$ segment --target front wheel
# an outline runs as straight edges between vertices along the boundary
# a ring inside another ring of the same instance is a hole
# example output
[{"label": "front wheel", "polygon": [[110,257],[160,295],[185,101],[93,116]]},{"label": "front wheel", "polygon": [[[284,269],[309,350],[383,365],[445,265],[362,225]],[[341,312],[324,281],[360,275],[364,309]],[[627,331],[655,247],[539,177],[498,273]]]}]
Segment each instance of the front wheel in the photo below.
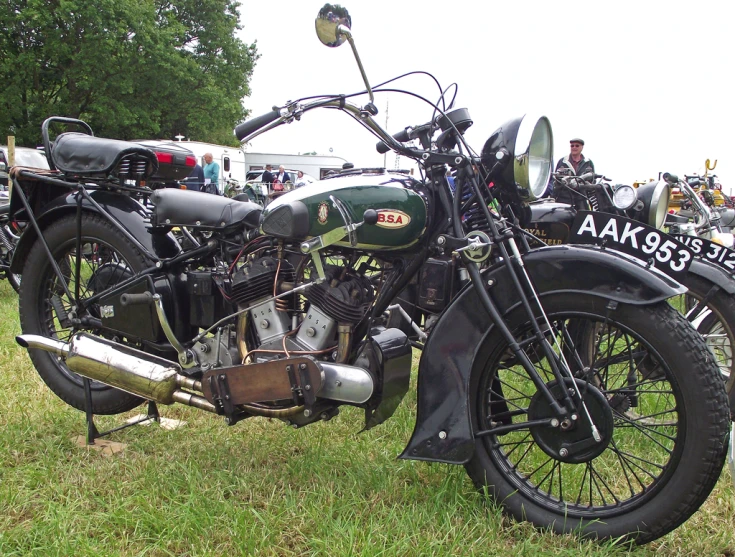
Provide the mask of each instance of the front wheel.
[{"label": "front wheel", "polygon": [[[514,517],[560,533],[576,533],[597,538],[626,538],[644,544],[669,532],[689,518],[706,499],[718,479],[726,455],[728,424],[727,403],[721,377],[708,348],[685,319],[666,303],[643,307],[612,303],[594,296],[553,294],[542,300],[555,332],[546,338],[558,342],[575,376],[559,383],[551,373],[550,363],[537,340],[531,338],[529,321],[521,311],[507,317],[516,338],[528,338],[524,348],[553,398],[561,402],[566,392],[579,391],[575,410],[565,419],[548,423],[553,414],[548,398],[542,395],[509,350],[508,344],[497,332],[491,333],[479,351],[472,377],[473,424],[477,437],[475,454],[465,468],[477,487],[488,492]],[[600,440],[593,439],[590,419],[595,423]],[[501,425],[506,431],[493,434],[491,430]],[[547,425],[524,425],[545,420]]]},{"label": "front wheel", "polygon": [[669,299],[669,303],[683,314],[704,338],[707,345],[713,353],[724,380],[727,381],[735,368],[735,359],[732,354],[735,347],[735,297],[729,294],[716,284],[692,273],[688,273],[679,281],[689,289],[686,294]]}]

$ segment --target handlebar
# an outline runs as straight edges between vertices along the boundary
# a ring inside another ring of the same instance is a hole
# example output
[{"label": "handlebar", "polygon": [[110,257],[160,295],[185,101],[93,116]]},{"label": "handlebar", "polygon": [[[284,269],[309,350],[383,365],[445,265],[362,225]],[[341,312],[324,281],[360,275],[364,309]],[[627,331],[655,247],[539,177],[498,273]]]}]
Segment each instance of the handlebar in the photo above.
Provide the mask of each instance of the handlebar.
[{"label": "handlebar", "polygon": [[562,182],[567,186],[571,188],[573,183],[578,187],[586,186],[587,187],[598,187],[600,184],[594,181],[598,179],[610,180],[603,175],[592,173],[588,173],[581,175],[570,175],[559,172],[553,173],[554,178]]},{"label": "handlebar", "polygon": [[[386,144],[388,148],[408,157],[418,159],[425,152],[412,149],[398,141],[390,135],[375,121],[371,112],[346,102],[344,96],[321,98],[305,104],[297,102],[290,103],[282,108],[274,107],[273,111],[242,123],[235,128],[234,133],[241,142],[248,141],[269,130],[295,119],[299,120],[304,113],[316,108],[334,108],[345,112]],[[432,123],[412,129],[416,133]],[[413,139],[413,133],[409,130],[407,139]]]},{"label": "handlebar", "polygon": [[235,128],[234,132],[237,138],[241,141],[250,134],[271,123],[281,117],[280,112],[277,107],[273,107],[273,111],[254,118],[240,124]]},{"label": "handlebar", "polygon": [[719,230],[719,221],[720,217],[718,213],[710,211],[709,207],[702,201],[693,188],[693,184],[685,180],[680,180],[678,176],[672,173],[664,172],[662,175],[663,180],[673,186],[678,186],[683,195],[691,202],[693,211],[701,216],[701,223],[698,224],[698,228],[710,229],[714,227]]},{"label": "handlebar", "polygon": [[[400,143],[404,143],[410,140],[409,132],[410,128],[406,127],[405,129],[393,134],[393,138]],[[387,153],[391,149],[384,141],[379,141],[376,145],[376,150],[381,154]]]},{"label": "handlebar", "polygon": [[663,173],[662,178],[667,182],[673,185],[675,185],[680,181],[677,175],[670,173],[667,172]]}]

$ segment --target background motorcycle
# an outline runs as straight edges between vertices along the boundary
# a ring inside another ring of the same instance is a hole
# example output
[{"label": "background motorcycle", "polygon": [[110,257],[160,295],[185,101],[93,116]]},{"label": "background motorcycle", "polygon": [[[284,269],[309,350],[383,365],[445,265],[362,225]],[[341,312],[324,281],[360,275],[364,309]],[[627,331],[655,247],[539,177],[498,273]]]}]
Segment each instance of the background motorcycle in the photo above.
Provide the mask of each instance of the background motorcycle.
[{"label": "background motorcycle", "polygon": [[[531,204],[532,220],[527,228],[540,242],[555,244],[580,241],[580,237],[570,237],[578,217],[578,211],[591,210],[627,217],[657,229],[669,226],[672,234],[693,249],[693,260],[686,273],[671,273],[670,267],[663,265],[656,266],[689,288],[687,294],[669,300],[699,331],[716,357],[722,373],[727,382],[735,366],[733,351],[735,347],[735,280],[732,274],[735,263],[735,252],[727,253],[719,248],[714,252],[690,244],[689,240],[679,237],[683,230],[672,223],[672,216],[667,214],[671,187],[677,181],[671,179],[648,183],[636,189],[626,185],[613,186],[600,175],[569,176],[562,173],[554,173],[554,191],[558,198],[569,199],[573,205],[544,200]],[[605,237],[607,247],[621,250],[644,260],[651,258],[642,242],[639,250],[631,250],[632,246],[616,242],[613,235]],[[705,215],[701,220],[700,230],[706,229],[711,235],[713,227]],[[731,386],[731,406],[735,414],[735,395]],[[662,245],[663,235],[655,240]],[[641,233],[656,236],[655,232]]]},{"label": "background motorcycle", "polygon": [[16,230],[13,226],[8,217],[9,204],[8,195],[7,165],[4,161],[0,161],[0,178],[4,178],[0,201],[0,277],[6,278],[16,292],[18,291],[20,282],[20,275],[10,271],[10,265],[15,247],[19,237],[20,230]]},{"label": "background motorcycle", "polygon": [[[469,283],[448,304],[425,341],[419,367],[417,424],[402,458],[463,464],[478,487],[497,499],[515,517],[555,531],[650,541],[677,527],[693,513],[714,486],[725,456],[727,413],[724,389],[701,338],[664,300],[683,289],[668,277],[651,273],[634,260],[592,247],[550,247],[529,251],[514,216],[526,213],[526,203],[547,187],[553,145],[548,120],[526,116],[507,123],[490,136],[479,156],[464,141],[463,134],[472,122],[467,110],[429,104],[439,116],[405,134],[419,139],[421,148],[406,146],[377,125],[371,87],[365,77],[369,102],[359,107],[341,95],[297,100],[236,127],[242,142],[317,108],[340,109],[397,152],[418,161],[426,175],[421,181],[399,174],[361,172],[288,192],[263,209],[256,204],[174,189],[149,190],[140,186],[163,172],[156,153],[139,145],[72,133],[60,134],[51,145],[48,120],[43,129],[49,160],[58,172],[41,174],[19,169],[11,215],[29,221],[11,266],[24,265],[20,297],[21,337],[39,373],[52,390],[75,408],[115,414],[139,405],[141,397],[165,404],[181,403],[224,416],[228,424],[253,416],[277,417],[296,427],[331,418],[346,404],[364,408],[368,429],[390,418],[408,389],[412,347],[399,329],[384,326],[382,318],[391,301],[434,256],[456,251]],[[345,9],[327,4],[315,23],[320,40],[331,47],[353,42]],[[169,233],[174,225],[190,229],[196,244],[184,251]],[[452,196],[445,174],[449,164],[468,194]],[[633,404],[641,417],[633,421],[624,413]],[[149,196],[153,209],[140,201]]]},{"label": "background motorcycle", "polygon": [[9,203],[0,205],[0,274],[6,279],[16,292],[19,290],[21,276],[11,271],[10,266],[12,260],[15,247],[19,239],[20,230],[16,230],[8,217]]}]

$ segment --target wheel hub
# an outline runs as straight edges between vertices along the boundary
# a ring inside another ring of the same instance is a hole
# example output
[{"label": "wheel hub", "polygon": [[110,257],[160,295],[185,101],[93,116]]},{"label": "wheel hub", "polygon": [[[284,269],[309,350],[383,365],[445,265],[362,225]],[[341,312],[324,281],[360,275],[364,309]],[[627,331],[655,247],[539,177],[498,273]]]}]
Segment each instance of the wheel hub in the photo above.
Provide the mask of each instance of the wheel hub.
[{"label": "wheel hub", "polygon": [[[530,427],[530,432],[538,446],[549,456],[562,462],[578,464],[591,461],[606,449],[612,437],[614,423],[612,410],[604,394],[591,384],[580,380],[565,379],[562,385],[555,381],[547,383],[547,387],[555,399],[561,403],[564,392],[575,385],[601,437],[599,442],[594,440],[587,414],[579,404],[571,417],[560,422],[556,421],[556,427],[546,425]],[[538,391],[531,400],[528,409],[528,420],[540,420],[555,417],[549,401]],[[578,403],[577,395],[571,395],[573,400]]]}]

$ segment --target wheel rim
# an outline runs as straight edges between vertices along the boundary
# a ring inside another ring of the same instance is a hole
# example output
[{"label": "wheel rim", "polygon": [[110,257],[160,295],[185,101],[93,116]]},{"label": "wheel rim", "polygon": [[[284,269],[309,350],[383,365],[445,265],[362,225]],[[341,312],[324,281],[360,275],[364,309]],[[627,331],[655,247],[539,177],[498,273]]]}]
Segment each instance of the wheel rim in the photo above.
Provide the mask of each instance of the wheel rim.
[{"label": "wheel rim", "polygon": [[[119,252],[107,243],[99,239],[83,238],[82,243],[82,258],[80,266],[79,294],[81,299],[89,298],[94,294],[124,280],[132,275],[131,266]],[[42,334],[68,343],[72,335],[81,328],[72,326],[64,320],[64,312],[68,315],[73,306],[72,302],[65,293],[60,281],[49,264],[46,271],[39,294],[40,321],[43,329]],[[56,250],[54,255],[56,262],[67,281],[69,290],[74,296],[76,287],[76,242],[72,240],[62,245]],[[83,388],[83,377],[69,370],[61,358],[53,356],[60,372],[77,385]],[[111,388],[102,383],[91,381],[93,391]],[[91,316],[99,318],[99,305],[94,305],[88,310]],[[101,333],[92,329],[85,329],[99,334]]]},{"label": "wheel rim", "polygon": [[697,330],[704,338],[707,345],[714,355],[716,361],[724,380],[729,379],[733,365],[733,340],[728,333],[727,329],[721,320],[712,312],[702,321]]},{"label": "wheel rim", "polygon": [[[555,459],[548,449],[537,444],[538,435],[527,428],[495,436],[489,435],[482,438],[485,449],[495,465],[513,485],[514,489],[529,499],[553,512],[579,517],[601,518],[627,512],[645,504],[665,483],[680,458],[685,417],[678,402],[681,395],[669,369],[643,339],[618,324],[604,323],[600,317],[585,317],[576,316],[554,316],[554,326],[577,379],[584,377],[602,393],[612,410],[614,426],[609,442],[603,451],[583,463],[565,462],[560,454]],[[478,407],[478,426],[482,431],[503,424],[526,422],[536,389],[520,365],[503,350],[496,351],[480,381],[480,403]],[[549,363],[535,340],[525,348],[544,382],[553,383]],[[573,364],[574,356],[569,349],[570,341],[580,348],[581,357]],[[566,334],[567,342],[562,341],[562,334]]]}]

